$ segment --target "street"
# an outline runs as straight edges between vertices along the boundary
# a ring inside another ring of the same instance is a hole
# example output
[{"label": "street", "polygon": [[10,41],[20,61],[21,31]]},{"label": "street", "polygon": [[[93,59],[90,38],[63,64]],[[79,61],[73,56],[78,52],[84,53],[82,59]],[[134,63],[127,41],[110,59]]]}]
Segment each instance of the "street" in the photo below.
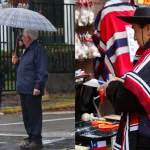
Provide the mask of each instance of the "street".
[{"label": "street", "polygon": [[[74,112],[67,112],[63,111],[65,112],[47,112],[43,113],[43,129],[42,133],[43,139],[44,148],[41,150],[48,150],[52,149],[54,150],[69,149],[74,148],[74,131],[75,129]],[[26,134],[22,120],[22,114],[14,114],[12,115],[8,115],[0,116],[0,150],[19,150],[18,144],[22,138],[27,136]]]}]

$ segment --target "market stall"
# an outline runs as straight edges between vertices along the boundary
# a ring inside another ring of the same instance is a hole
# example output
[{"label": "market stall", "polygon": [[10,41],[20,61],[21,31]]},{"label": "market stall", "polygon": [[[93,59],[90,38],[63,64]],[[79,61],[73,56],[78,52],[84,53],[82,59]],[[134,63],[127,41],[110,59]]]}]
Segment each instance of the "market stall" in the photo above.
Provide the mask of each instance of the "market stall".
[{"label": "market stall", "polygon": [[[120,21],[115,17],[118,15],[133,15],[136,6],[132,4],[136,2],[133,1],[131,2],[118,0],[114,1],[113,0],[107,1],[108,0],[102,1],[95,0],[91,1],[79,1],[78,0],[76,10],[76,45],[75,50],[76,66],[75,70],[81,71],[77,77],[80,80],[80,73],[85,78],[78,83],[76,79],[76,87],[81,87],[78,90],[76,97],[76,120],[75,127],[76,145],[84,146],[85,147],[94,150],[95,146],[103,147],[101,148],[105,149],[112,148],[117,133],[118,125],[120,119],[120,115],[116,115],[112,106],[108,100],[107,97],[103,97],[103,103],[100,100],[102,96],[96,92],[97,87],[84,85],[84,83],[96,78],[97,81],[107,81],[107,77],[109,73],[113,74],[115,76],[119,77],[121,76],[132,67],[132,59],[138,46],[133,49],[132,45],[133,45],[135,41],[132,41],[133,37],[133,33],[130,25]],[[93,18],[93,12],[94,14],[94,21],[89,22],[87,21],[92,19],[87,19],[89,13],[89,17]],[[95,120],[97,120],[97,126],[93,126]],[[87,112],[87,116],[85,118],[83,117]],[[104,120],[100,123],[98,120]],[[111,118],[112,115],[116,117]],[[130,39],[129,38],[128,34],[130,35]],[[131,43],[127,42],[130,40]],[[88,2],[91,4],[86,4]],[[89,10],[87,8],[90,6]],[[98,48],[99,56],[97,50]],[[104,116],[109,116],[108,118]],[[132,49],[132,53],[130,52]],[[91,119],[93,115],[93,119]]]}]

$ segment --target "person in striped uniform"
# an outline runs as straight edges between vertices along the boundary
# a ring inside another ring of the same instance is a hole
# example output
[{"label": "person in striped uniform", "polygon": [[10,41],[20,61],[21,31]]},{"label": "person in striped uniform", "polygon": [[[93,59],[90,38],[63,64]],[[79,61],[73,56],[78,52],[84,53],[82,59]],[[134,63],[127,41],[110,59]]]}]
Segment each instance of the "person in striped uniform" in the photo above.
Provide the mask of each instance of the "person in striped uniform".
[{"label": "person in striped uniform", "polygon": [[134,39],[139,43],[139,48],[136,53],[135,60],[133,68],[124,74],[123,78],[114,77],[110,75],[109,81],[97,88],[101,93],[105,93],[110,101],[114,107],[117,114],[121,114],[121,120],[113,150],[150,150],[150,7],[138,7],[135,12],[133,16],[116,16],[121,20],[131,24],[135,32],[134,35]]}]

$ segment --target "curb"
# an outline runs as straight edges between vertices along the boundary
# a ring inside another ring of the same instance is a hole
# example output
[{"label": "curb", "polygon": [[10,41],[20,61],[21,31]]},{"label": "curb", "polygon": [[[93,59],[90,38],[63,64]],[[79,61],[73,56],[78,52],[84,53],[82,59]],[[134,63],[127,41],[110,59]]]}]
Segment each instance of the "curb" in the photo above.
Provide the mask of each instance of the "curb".
[{"label": "curb", "polygon": [[[57,109],[63,108],[74,107],[75,106],[75,102],[74,101],[71,101],[67,102],[60,102],[52,104],[42,105],[42,109],[43,111]],[[22,111],[21,106],[15,106],[13,107],[9,107],[1,108],[0,112],[4,113],[5,114],[18,113]]]}]

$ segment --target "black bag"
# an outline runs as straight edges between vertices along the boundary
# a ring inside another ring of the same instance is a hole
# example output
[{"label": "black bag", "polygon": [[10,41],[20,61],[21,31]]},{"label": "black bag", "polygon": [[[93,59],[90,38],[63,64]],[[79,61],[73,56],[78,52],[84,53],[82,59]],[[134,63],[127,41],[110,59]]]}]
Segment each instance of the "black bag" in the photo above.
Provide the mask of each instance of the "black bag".
[{"label": "black bag", "polygon": [[[76,111],[75,112],[75,119],[76,121],[80,121],[81,119],[82,114],[85,113],[97,113],[93,103],[93,98],[97,96],[98,96],[97,89],[98,88],[91,87],[84,85],[81,87],[80,88],[80,94],[78,91],[76,94],[75,101],[76,99],[75,107]],[[96,100],[96,105],[99,106],[99,100],[100,99]],[[77,89],[76,90],[77,92]]]}]

